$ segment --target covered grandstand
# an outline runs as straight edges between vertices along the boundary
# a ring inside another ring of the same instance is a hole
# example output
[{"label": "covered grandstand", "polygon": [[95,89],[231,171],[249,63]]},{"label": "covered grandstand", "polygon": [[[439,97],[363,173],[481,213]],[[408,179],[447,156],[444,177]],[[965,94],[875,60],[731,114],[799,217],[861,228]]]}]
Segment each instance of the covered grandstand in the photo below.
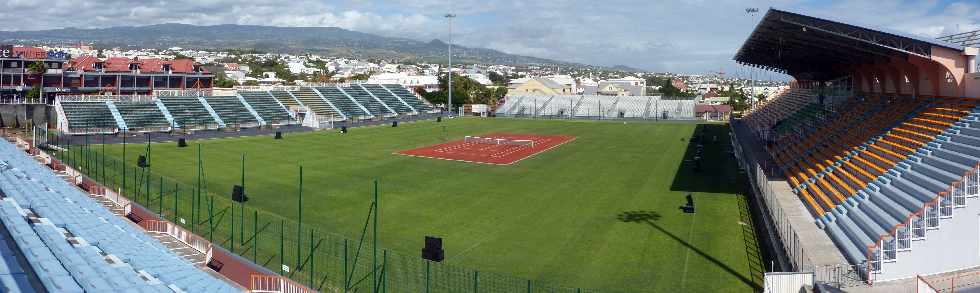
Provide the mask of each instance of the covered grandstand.
[{"label": "covered grandstand", "polygon": [[109,134],[123,132],[157,132],[178,130],[233,129],[299,124],[317,128],[330,126],[334,122],[393,119],[411,117],[434,112],[434,108],[420,97],[397,85],[372,84],[368,85],[346,84],[315,87],[296,87],[268,90],[241,90],[234,96],[169,96],[128,98],[124,96],[108,96],[60,97],[54,104],[59,117],[58,130],[71,134]]},{"label": "covered grandstand", "polygon": [[749,174],[758,201],[768,215],[764,221],[781,251],[779,260],[784,270],[813,273],[816,281],[839,286],[872,285],[980,266],[980,225],[974,216],[980,213],[980,164],[980,109],[977,104],[980,93],[980,80],[976,70],[977,48],[875,28],[864,27],[837,20],[815,17],[779,9],[770,9],[734,57],[742,65],[784,73],[796,78],[792,89],[748,112],[744,118],[732,122],[736,153]]},{"label": "covered grandstand", "polygon": [[497,108],[496,116],[583,119],[628,119],[673,120],[692,120],[696,118],[694,113],[695,103],[694,99],[680,100],[663,99],[659,96],[613,96],[591,95],[550,95],[516,94],[507,96],[502,105]]}]

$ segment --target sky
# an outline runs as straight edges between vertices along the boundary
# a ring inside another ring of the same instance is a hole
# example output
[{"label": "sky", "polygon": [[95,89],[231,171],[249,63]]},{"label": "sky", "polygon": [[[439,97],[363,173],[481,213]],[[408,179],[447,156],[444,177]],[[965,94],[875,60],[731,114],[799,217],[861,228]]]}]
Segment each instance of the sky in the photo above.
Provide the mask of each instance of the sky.
[{"label": "sky", "polygon": [[[203,25],[240,24],[286,26],[333,26],[362,32],[427,41],[434,39],[449,40],[449,28],[445,13],[454,12],[453,39],[456,44],[495,49],[505,52],[596,65],[624,65],[649,71],[704,74],[725,71],[728,75],[745,74],[746,70],[734,64],[731,59],[769,6],[817,16],[824,16],[931,37],[980,29],[980,1],[976,0],[856,0],[850,1],[762,0],[555,0],[533,1],[511,0],[388,0],[384,1],[244,0],[47,0],[40,6],[36,0],[0,0],[0,19],[22,19],[29,16],[30,21],[7,21],[0,30],[38,30],[70,27],[85,28],[176,23]],[[759,14],[745,13],[748,7],[759,8]]]}]

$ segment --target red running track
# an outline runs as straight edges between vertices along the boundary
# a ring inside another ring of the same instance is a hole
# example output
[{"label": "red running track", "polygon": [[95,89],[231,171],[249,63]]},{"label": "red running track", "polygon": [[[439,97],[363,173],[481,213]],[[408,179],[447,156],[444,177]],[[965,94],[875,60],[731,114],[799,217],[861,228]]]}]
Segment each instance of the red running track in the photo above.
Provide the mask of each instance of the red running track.
[{"label": "red running track", "polygon": [[451,141],[446,143],[408,150],[400,151],[399,154],[419,157],[487,164],[509,165],[537,154],[554,148],[575,139],[575,136],[496,133],[478,135],[484,138],[500,138],[514,140],[530,140],[534,141],[534,146],[509,145],[505,144],[500,145],[472,142],[465,142],[461,140]]}]

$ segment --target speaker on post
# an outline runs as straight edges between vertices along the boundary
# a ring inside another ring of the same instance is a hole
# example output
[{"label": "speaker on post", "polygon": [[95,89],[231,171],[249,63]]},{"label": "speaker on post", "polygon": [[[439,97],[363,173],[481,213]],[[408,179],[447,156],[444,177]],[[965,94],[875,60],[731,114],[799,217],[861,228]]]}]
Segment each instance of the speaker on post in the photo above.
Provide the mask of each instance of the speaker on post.
[{"label": "speaker on post", "polygon": [[444,260],[444,251],[442,248],[442,239],[438,237],[432,236],[425,236],[425,246],[422,250],[422,258],[431,261],[440,262]]},{"label": "speaker on post", "polygon": [[145,155],[139,155],[137,162],[137,166],[141,168],[145,168],[149,167],[149,163]]},{"label": "speaker on post", "polygon": [[274,139],[283,139],[282,132],[280,131],[276,131]]},{"label": "speaker on post", "polygon": [[187,147],[186,139],[184,138],[179,138],[178,141],[178,147],[184,148],[182,147]]},{"label": "speaker on post", "polygon": [[438,116],[436,120],[436,122],[442,122],[442,117],[440,116]]},{"label": "speaker on post", "polygon": [[393,120],[391,126],[394,127],[398,127],[398,122],[396,119],[394,122]]},{"label": "speaker on post", "polygon": [[233,188],[232,197],[233,201],[238,202],[243,202],[248,201],[248,199],[244,191],[244,187],[240,185],[235,185]]},{"label": "speaker on post", "polygon": [[349,133],[348,132],[347,126],[341,126],[341,128],[340,132],[343,134]]}]

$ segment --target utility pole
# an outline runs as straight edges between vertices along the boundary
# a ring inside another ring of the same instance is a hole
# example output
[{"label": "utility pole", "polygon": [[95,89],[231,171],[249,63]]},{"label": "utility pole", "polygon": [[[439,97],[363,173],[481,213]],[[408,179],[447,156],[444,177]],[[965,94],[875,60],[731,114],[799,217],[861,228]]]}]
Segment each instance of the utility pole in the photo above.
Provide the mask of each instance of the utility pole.
[{"label": "utility pole", "polygon": [[448,99],[447,108],[451,117],[453,113],[452,94],[452,51],[453,41],[452,28],[453,20],[456,16],[456,14],[448,13],[444,16],[448,19],[449,27],[449,42],[448,51],[449,55],[448,58],[449,62],[448,69]]}]

